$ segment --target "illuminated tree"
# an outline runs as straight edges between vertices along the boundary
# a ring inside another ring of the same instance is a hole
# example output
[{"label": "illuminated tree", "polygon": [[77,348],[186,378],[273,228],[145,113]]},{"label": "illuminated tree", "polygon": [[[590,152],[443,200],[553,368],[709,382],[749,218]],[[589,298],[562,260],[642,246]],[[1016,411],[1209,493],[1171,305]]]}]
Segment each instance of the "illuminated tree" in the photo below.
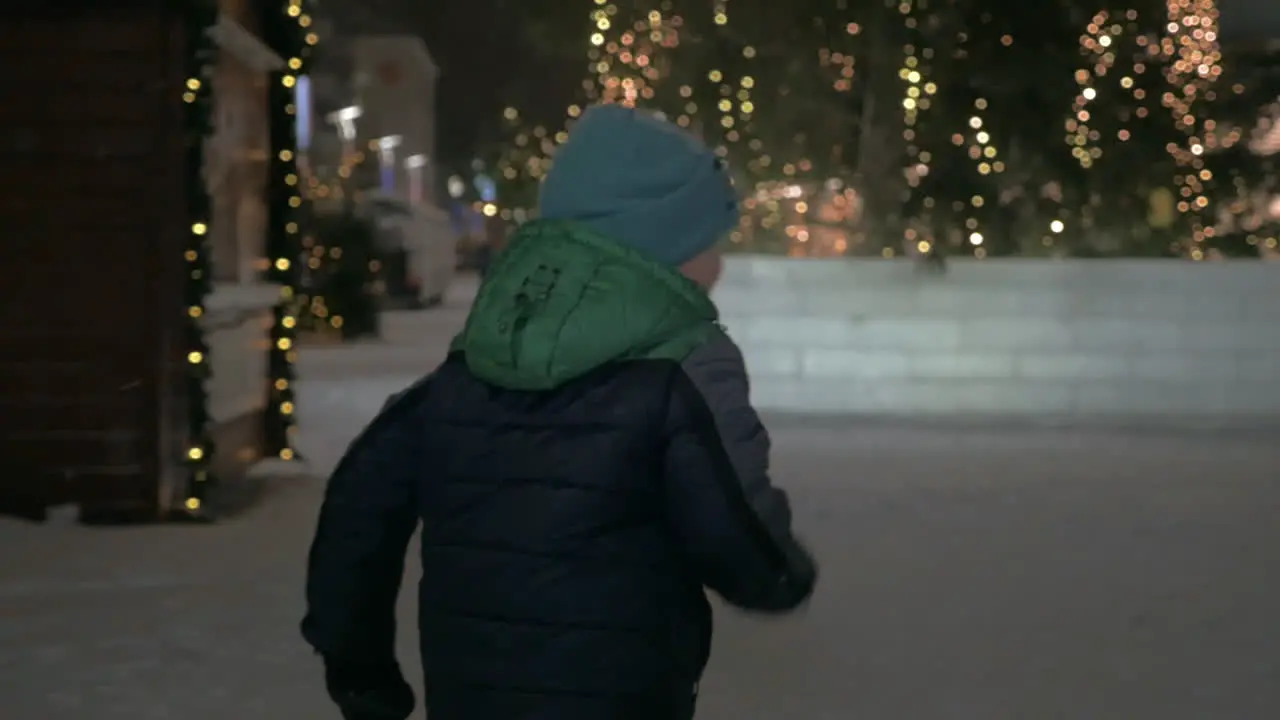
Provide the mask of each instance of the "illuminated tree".
[{"label": "illuminated tree", "polygon": [[1196,259],[1203,257],[1203,242],[1214,233],[1211,200],[1216,182],[1213,173],[1206,167],[1204,155],[1230,136],[1218,136],[1217,124],[1208,107],[1214,99],[1214,88],[1222,73],[1222,56],[1218,41],[1218,12],[1215,0],[1167,0],[1167,24],[1160,45],[1168,88],[1162,96],[1162,103],[1171,113],[1174,123],[1186,136],[1184,142],[1169,148],[1179,167],[1175,180],[1179,212],[1187,215],[1192,236],[1191,255]]},{"label": "illuminated tree", "polygon": [[752,107],[753,114],[741,113],[729,139],[729,160],[739,166],[754,192],[746,201],[741,239],[746,250],[775,249],[794,255],[839,255],[865,251],[869,217],[887,217],[888,213],[866,213],[867,197],[890,198],[877,209],[896,201],[892,176],[893,141],[899,137],[895,124],[885,143],[882,130],[895,123],[896,115],[882,113],[889,121],[865,126],[874,95],[869,92],[871,73],[866,72],[892,43],[882,34],[870,40],[864,29],[886,10],[882,6],[861,4],[855,11],[846,0],[833,2],[781,3],[734,15],[723,31],[746,70],[738,93],[742,108]]},{"label": "illuminated tree", "polygon": [[1178,251],[1177,244],[1188,231],[1186,218],[1177,212],[1172,182],[1180,173],[1176,149],[1187,139],[1173,117],[1160,106],[1167,89],[1159,33],[1164,27],[1163,6],[1142,9],[1102,10],[1091,16],[1080,38],[1082,64],[1073,75],[1078,88],[1065,121],[1065,141],[1083,173],[1065,183],[1068,196],[1061,219],[1074,234],[1073,252],[1088,254],[1160,255]]},{"label": "illuminated tree", "polygon": [[1208,112],[1212,126],[1206,137],[1203,170],[1211,176],[1206,189],[1211,201],[1212,232],[1200,244],[1209,256],[1250,257],[1274,254],[1280,233],[1273,201],[1280,192],[1280,174],[1276,165],[1279,132],[1274,119],[1280,111],[1280,78],[1274,58],[1238,52],[1225,66],[1224,74],[1210,94]]},{"label": "illuminated tree", "polygon": [[743,224],[734,237],[743,248],[801,255],[877,254],[1058,255],[1187,255],[1198,259],[1240,243],[1265,246],[1267,237],[1223,218],[1255,217],[1266,165],[1244,146],[1252,109],[1224,76],[1215,0],[1128,0],[1121,4],[1082,0],[997,5],[993,0],[888,0],[879,3],[827,0],[768,3],[758,0],[579,0],[581,24],[539,25],[541,35],[557,34],[556,53],[587,53],[587,71],[562,117],[531,117],[516,103],[506,111],[504,133],[483,163],[499,174],[499,200],[493,211],[515,221],[525,217],[565,132],[588,103],[615,102],[651,109],[700,134],[728,160],[745,195]]},{"label": "illuminated tree", "polygon": [[567,129],[587,105],[594,103],[617,103],[633,106],[641,105],[665,112],[686,128],[694,124],[689,109],[695,109],[691,83],[678,83],[673,77],[677,69],[690,70],[690,64],[676,62],[670,55],[680,46],[683,18],[670,12],[672,2],[660,2],[661,9],[641,9],[641,3],[612,3],[594,0],[583,16],[587,40],[587,71],[575,101],[565,109],[565,115],[554,122],[537,122],[525,117],[520,107],[510,106],[504,112],[502,135],[492,153],[481,153],[481,167],[493,167],[498,187],[495,209],[506,220],[519,221],[532,215],[539,183],[550,167],[556,146],[567,140]]},{"label": "illuminated tree", "polygon": [[[981,79],[982,73],[969,46],[988,40],[980,27],[990,22],[988,15],[973,12],[970,6],[952,2],[935,6],[920,0],[904,0],[898,7],[907,34],[899,77],[902,83],[903,136],[906,143],[904,169],[908,187],[903,207],[904,221],[901,249],[932,259],[960,250],[983,258],[998,186],[993,178],[1007,169],[986,121],[991,105]],[[889,245],[882,252],[890,256],[899,249]]]},{"label": "illuminated tree", "polygon": [[952,134],[952,146],[967,154],[974,192],[970,195],[965,227],[960,243],[977,257],[1017,255],[1054,255],[1064,252],[1062,236],[1052,232],[1063,220],[1063,206],[1070,203],[1071,179],[1080,172],[1077,164],[1061,151],[1063,102],[1077,91],[1072,76],[1077,67],[1078,27],[1075,21],[1080,3],[1075,0],[1043,0],[1039,3],[996,6],[989,2],[960,3],[956,67],[964,70],[947,81],[946,91],[955,92],[954,85],[961,85],[964,93],[953,106],[961,113],[950,122],[961,129]]},{"label": "illuminated tree", "polygon": [[[514,106],[506,110],[504,134],[494,164],[500,174],[500,213],[515,220],[528,213],[538,182],[550,167],[555,146],[564,141],[566,129],[588,103],[614,102],[657,111],[701,136],[728,160],[742,186],[755,190],[746,197],[743,229],[734,238],[752,249],[804,250],[810,234],[807,224],[844,226],[853,206],[845,184],[856,152],[858,134],[851,96],[854,56],[847,45],[861,32],[844,1],[835,2],[836,10],[824,16],[817,0],[797,5],[751,3],[749,12],[735,10],[743,0],[717,0],[709,4],[668,2],[592,2],[585,27],[588,66],[577,101],[567,108],[563,126],[537,125]],[[821,254],[844,253],[849,240],[841,229],[825,242],[809,244]]]},{"label": "illuminated tree", "polygon": [[1214,0],[1153,0],[1123,9],[1099,11],[1091,18],[1080,44],[1086,63],[1075,73],[1079,88],[1067,124],[1067,140],[1084,173],[1085,202],[1079,206],[1078,223],[1095,251],[1130,255],[1177,254],[1200,260],[1216,254],[1256,255],[1258,213],[1252,202],[1265,178],[1264,161],[1248,148],[1248,134],[1268,97],[1249,95],[1243,82],[1224,82],[1225,67],[1218,39],[1218,11]]}]

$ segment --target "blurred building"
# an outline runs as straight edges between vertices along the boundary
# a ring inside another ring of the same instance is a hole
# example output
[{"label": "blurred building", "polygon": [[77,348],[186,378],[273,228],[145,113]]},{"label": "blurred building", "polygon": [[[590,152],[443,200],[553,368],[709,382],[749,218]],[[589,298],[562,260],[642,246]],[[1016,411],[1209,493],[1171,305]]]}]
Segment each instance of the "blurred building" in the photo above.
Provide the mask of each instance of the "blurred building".
[{"label": "blurred building", "polygon": [[378,222],[383,278],[389,291],[409,301],[435,302],[442,296],[456,263],[456,241],[443,206],[436,146],[437,105],[435,100],[439,71],[423,39],[399,29],[410,24],[403,14],[407,9],[348,2],[328,2],[323,4],[316,26],[322,41],[299,103],[304,151],[317,209],[328,212],[351,200]]},{"label": "blurred building", "polygon": [[[345,2],[324,3],[316,28],[323,39],[308,81],[309,95],[305,110],[309,151],[318,173],[350,160],[354,152],[367,177],[361,184],[411,202],[436,202],[435,152],[435,90],[439,72],[425,43],[415,35],[386,30],[396,25],[394,17],[371,16],[367,7]],[[347,125],[340,119],[346,110]]]},{"label": "blurred building", "polygon": [[270,145],[269,112],[267,96],[271,72],[284,69],[284,62],[257,34],[261,20],[261,8],[252,0],[220,0],[220,18],[211,32],[220,50],[213,75],[215,107],[214,134],[209,139],[206,151],[206,175],[213,204],[211,230],[215,280],[226,283],[253,284],[260,276],[267,229],[266,198]]},{"label": "blurred building", "polygon": [[[73,2],[55,12],[35,4],[16,9],[0,29],[1,93],[6,99],[0,152],[10,180],[0,201],[10,256],[0,267],[0,490],[0,507],[38,514],[47,505],[76,502],[91,517],[159,518],[181,500],[190,406],[186,284],[190,271],[180,249],[190,233],[186,127],[178,109],[188,61],[183,39],[188,21],[181,5],[123,0],[108,4]],[[235,476],[258,458],[263,441],[261,425],[267,397],[267,327],[280,290],[259,280],[266,235],[269,75],[284,63],[259,37],[263,20],[281,8],[270,0],[219,0],[217,22],[207,30],[217,47],[211,72],[215,95],[202,178],[211,197],[210,236],[214,286],[199,317],[211,349],[212,379],[207,386],[211,433],[221,450],[214,458],[214,475]]]}]

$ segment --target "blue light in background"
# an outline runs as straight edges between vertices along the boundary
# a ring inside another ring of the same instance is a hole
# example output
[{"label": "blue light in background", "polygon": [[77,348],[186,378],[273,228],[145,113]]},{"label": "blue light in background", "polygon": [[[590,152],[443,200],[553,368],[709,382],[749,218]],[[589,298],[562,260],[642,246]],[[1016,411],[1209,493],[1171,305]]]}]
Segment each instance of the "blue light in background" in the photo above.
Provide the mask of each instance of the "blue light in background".
[{"label": "blue light in background", "polygon": [[295,86],[296,124],[296,136],[299,149],[304,151],[309,149],[312,133],[312,101],[309,75],[298,76]]},{"label": "blue light in background", "polygon": [[494,202],[496,199],[496,184],[494,180],[485,174],[481,173],[476,175],[473,183],[483,202]]}]

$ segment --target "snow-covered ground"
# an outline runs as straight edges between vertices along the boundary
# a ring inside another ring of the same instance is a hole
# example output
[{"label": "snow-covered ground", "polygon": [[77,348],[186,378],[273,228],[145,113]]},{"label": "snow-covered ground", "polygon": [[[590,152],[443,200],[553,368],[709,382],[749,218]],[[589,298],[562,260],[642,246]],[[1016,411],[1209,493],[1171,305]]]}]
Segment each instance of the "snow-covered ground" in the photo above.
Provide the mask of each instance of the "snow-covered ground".
[{"label": "snow-covered ground", "polygon": [[[793,493],[798,524],[821,558],[823,575],[813,606],[795,617],[765,621],[722,612],[700,720],[995,720],[1265,720],[1280,717],[1280,445],[1201,434],[911,425],[773,418],[777,479]],[[316,720],[335,716],[322,691],[319,668],[298,637],[304,555],[321,489],[318,479],[280,479],[257,509],[216,526],[127,528],[38,527],[0,520],[0,718],[19,720]],[[386,343],[307,350],[301,362],[302,449],[322,474],[384,399],[438,362],[463,310],[456,308],[388,317]],[[411,592],[403,600],[402,658],[415,675]]]}]

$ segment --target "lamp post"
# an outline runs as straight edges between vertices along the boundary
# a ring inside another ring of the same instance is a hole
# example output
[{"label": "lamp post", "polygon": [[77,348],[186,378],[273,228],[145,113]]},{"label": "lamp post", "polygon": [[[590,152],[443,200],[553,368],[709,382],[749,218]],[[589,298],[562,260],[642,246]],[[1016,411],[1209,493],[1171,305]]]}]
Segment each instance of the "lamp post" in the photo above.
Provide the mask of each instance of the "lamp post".
[{"label": "lamp post", "polygon": [[362,117],[363,111],[360,106],[349,106],[331,113],[326,117],[327,121],[336,127],[342,140],[343,147],[344,165],[356,154],[355,142],[357,134],[355,121]]}]

